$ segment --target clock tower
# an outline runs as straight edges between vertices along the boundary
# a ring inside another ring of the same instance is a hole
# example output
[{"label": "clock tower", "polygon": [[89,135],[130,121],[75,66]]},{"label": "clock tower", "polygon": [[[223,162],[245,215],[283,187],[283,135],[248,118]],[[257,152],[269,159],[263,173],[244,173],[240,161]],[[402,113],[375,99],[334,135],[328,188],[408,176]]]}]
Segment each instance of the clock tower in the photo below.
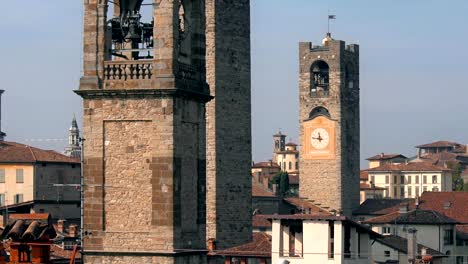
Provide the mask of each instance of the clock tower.
[{"label": "clock tower", "polygon": [[360,152],[359,131],[360,127],[359,114],[359,45],[345,45],[344,41],[332,39],[329,33],[320,46],[313,45],[309,42],[301,42],[299,54],[300,66],[300,78],[299,82],[300,96],[300,139],[302,146],[300,150],[300,196],[312,200],[320,206],[351,217],[351,212],[359,206],[359,158]]}]

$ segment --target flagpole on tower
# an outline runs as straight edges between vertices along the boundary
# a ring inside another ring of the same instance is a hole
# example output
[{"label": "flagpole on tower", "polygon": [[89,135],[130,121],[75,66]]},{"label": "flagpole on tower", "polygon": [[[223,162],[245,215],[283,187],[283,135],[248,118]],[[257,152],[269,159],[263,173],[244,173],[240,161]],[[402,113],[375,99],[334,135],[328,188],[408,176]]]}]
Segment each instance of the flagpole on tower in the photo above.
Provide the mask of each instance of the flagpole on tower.
[{"label": "flagpole on tower", "polygon": [[330,30],[330,20],[335,19],[336,19],[336,15],[330,15],[330,12],[328,12],[328,22],[327,31],[327,35],[331,35]]}]

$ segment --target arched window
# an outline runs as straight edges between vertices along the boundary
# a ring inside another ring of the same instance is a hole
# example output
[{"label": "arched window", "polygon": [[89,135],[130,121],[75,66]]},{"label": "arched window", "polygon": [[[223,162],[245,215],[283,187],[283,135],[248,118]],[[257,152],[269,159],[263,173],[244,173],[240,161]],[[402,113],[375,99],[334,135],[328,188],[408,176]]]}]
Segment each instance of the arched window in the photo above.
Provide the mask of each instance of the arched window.
[{"label": "arched window", "polygon": [[311,67],[311,71],[310,90],[310,95],[313,97],[325,97],[329,95],[329,67],[327,63],[321,60],[314,62]]},{"label": "arched window", "polygon": [[331,118],[331,116],[329,112],[326,108],[320,106],[315,108],[310,112],[309,117],[309,119],[312,119],[318,116],[325,116],[329,118]]}]

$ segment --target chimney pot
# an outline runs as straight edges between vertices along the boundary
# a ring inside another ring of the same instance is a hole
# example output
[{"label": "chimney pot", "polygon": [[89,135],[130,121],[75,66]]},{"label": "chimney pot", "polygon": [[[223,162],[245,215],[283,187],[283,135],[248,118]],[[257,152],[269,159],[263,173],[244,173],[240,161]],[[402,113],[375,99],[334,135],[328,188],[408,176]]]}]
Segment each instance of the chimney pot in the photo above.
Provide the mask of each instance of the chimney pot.
[{"label": "chimney pot", "polygon": [[77,232],[77,225],[73,224],[69,226],[69,236],[72,237],[76,237],[77,233],[76,230]]},{"label": "chimney pot", "polygon": [[65,232],[64,231],[64,224],[66,220],[62,219],[59,219],[57,222],[57,230],[61,233]]},{"label": "chimney pot", "polygon": [[407,203],[403,204],[401,207],[400,205],[399,212],[401,214],[409,213],[408,212],[409,208],[407,207],[409,207]]},{"label": "chimney pot", "polygon": [[216,250],[216,240],[213,238],[209,238],[207,242],[207,247],[209,251],[213,251]]}]

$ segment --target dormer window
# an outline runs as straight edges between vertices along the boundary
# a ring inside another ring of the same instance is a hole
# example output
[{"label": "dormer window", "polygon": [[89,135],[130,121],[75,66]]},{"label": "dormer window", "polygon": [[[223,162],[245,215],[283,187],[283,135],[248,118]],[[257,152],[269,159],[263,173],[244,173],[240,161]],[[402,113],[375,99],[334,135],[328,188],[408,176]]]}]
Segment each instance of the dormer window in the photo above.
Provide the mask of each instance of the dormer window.
[{"label": "dormer window", "polygon": [[313,97],[325,97],[329,95],[329,67],[327,63],[323,61],[317,61],[311,65],[311,80],[310,95]]}]

